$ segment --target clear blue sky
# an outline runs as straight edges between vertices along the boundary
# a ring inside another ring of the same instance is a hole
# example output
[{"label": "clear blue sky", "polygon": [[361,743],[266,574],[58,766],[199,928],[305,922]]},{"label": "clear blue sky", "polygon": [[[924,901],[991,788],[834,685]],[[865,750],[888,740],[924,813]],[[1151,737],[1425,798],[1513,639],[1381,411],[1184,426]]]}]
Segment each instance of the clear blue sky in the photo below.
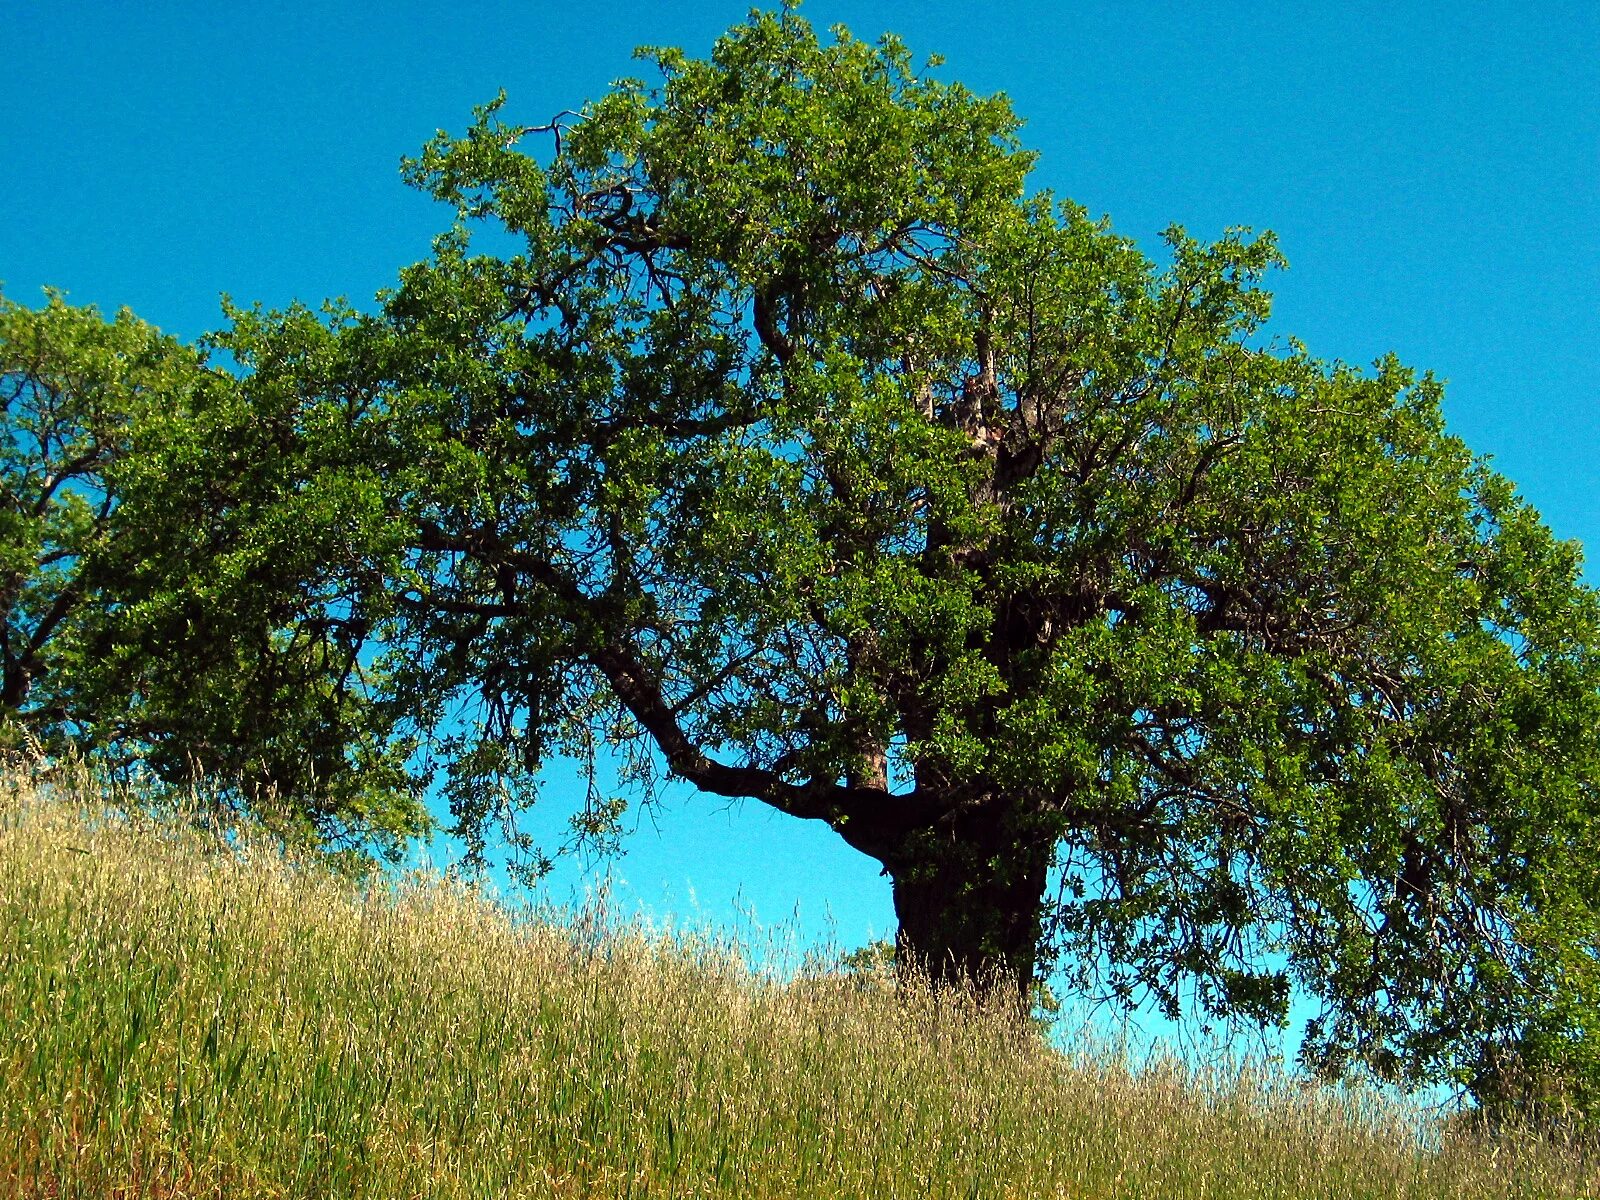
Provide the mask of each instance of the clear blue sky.
[{"label": "clear blue sky", "polygon": [[[1600,6],[1595,0],[1443,3],[1264,3],[812,0],[801,11],[818,27],[843,22],[864,38],[892,29],[975,90],[1009,93],[1041,158],[1034,182],[1077,200],[1154,249],[1156,233],[1174,220],[1205,237],[1237,223],[1276,230],[1293,269],[1277,278],[1276,331],[1297,334],[1319,355],[1364,364],[1388,350],[1447,379],[1449,425],[1521,486],[1560,535],[1600,546],[1600,403]],[[0,277],[10,298],[34,304],[44,284],[108,311],[123,305],[184,338],[217,325],[219,294],[276,305],[343,294],[361,304],[425,249],[448,215],[399,184],[396,163],[440,127],[463,128],[471,108],[505,87],[515,116],[540,120],[602,93],[610,80],[639,70],[628,56],[635,44],[677,44],[696,54],[747,11],[746,2],[387,4],[51,3],[0,8],[0,56],[8,68],[0,144]],[[730,921],[740,902],[767,923],[793,915],[808,938],[832,921],[846,945],[893,929],[887,882],[823,829],[675,792],[655,828],[646,820],[619,869],[630,895],[660,913]],[[555,810],[565,787],[557,773],[548,789]]]}]

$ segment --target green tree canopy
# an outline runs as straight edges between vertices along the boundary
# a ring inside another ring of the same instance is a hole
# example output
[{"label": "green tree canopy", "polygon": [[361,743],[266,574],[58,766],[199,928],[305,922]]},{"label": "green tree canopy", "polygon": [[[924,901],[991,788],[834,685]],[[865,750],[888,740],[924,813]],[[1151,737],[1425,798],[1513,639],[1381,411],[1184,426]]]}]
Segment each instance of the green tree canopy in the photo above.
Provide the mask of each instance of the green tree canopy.
[{"label": "green tree canopy", "polygon": [[[901,960],[949,981],[1001,972],[1025,986],[1045,963],[1125,1001],[1278,1022],[1297,987],[1324,1006],[1304,1050],[1313,1066],[1506,1089],[1512,1062],[1577,1061],[1594,1044],[1599,610],[1573,545],[1557,541],[1511,487],[1444,430],[1438,383],[1387,358],[1363,372],[1266,337],[1265,273],[1282,264],[1271,238],[1233,230],[1209,244],[1172,228],[1158,262],[1076,206],[1026,188],[1030,164],[1010,106],[919,70],[900,41],[824,40],[788,8],[732,29],[703,61],[670,49],[640,52],[652,73],[547,126],[523,127],[490,103],[461,137],[440,134],[406,168],[407,178],[456,210],[453,225],[372,312],[241,311],[218,341],[242,365],[239,388],[218,393],[204,436],[154,444],[128,503],[151,531],[182,514],[181,564],[287,645],[325,647],[288,686],[340,690],[359,665],[378,699],[325,725],[382,761],[441,768],[460,832],[480,847],[490,822],[529,798],[550,754],[618,755],[646,793],[660,773],[827,824],[892,878]],[[184,609],[147,612],[151,651]],[[602,832],[616,813],[595,790],[587,827]],[[231,617],[207,654],[239,655]]]},{"label": "green tree canopy", "polygon": [[125,455],[134,422],[165,405],[184,407],[203,371],[198,356],[125,311],[108,323],[94,310],[70,307],[59,294],[49,293],[38,311],[0,298],[0,399],[4,436],[0,443],[0,711],[0,723],[39,734],[69,717],[63,692],[71,672],[63,670],[76,621],[85,607],[87,565],[105,544],[117,498],[112,478]]},{"label": "green tree canopy", "polygon": [[[318,620],[323,610],[292,582],[273,591],[259,567],[262,554],[273,555],[272,580],[280,583],[308,569],[322,547],[252,527],[248,546],[229,543],[205,520],[244,497],[240,484],[266,490],[282,519],[293,521],[286,497],[306,490],[274,460],[258,421],[260,406],[244,407],[231,377],[208,368],[202,355],[123,310],[111,322],[52,293],[40,310],[0,299],[0,429],[0,737],[13,742],[26,735],[48,750],[78,747],[112,773],[134,765],[177,787],[202,783],[215,798],[287,820],[283,830],[325,845],[393,855],[429,824],[416,782],[402,770],[410,746],[384,725],[345,623]],[[225,501],[218,492],[218,473],[232,473]]]}]

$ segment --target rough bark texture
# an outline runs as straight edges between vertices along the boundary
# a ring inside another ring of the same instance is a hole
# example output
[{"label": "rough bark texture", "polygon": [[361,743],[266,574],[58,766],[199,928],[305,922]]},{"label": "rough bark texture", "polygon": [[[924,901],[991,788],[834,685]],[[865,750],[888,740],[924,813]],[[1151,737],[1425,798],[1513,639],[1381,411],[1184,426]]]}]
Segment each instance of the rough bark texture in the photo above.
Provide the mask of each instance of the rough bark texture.
[{"label": "rough bark texture", "polygon": [[899,928],[896,958],[905,970],[922,975],[939,985],[971,986],[995,995],[1013,993],[1025,1000],[1035,976],[1045,890],[1051,858],[1051,846],[1008,835],[1005,822],[993,819],[958,830],[924,831],[909,838],[891,868],[894,902]]}]

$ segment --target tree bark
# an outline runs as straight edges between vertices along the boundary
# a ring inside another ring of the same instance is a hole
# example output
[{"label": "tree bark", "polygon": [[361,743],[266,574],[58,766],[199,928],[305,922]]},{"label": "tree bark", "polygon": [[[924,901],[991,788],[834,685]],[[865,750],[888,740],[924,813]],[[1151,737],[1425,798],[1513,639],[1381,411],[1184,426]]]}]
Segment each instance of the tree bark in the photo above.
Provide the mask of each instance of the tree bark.
[{"label": "tree bark", "polygon": [[912,835],[900,849],[891,868],[894,903],[898,922],[897,963],[908,973],[923,976],[937,986],[973,987],[989,998],[1007,997],[1026,1003],[1036,972],[1045,891],[1053,847],[1046,842],[1007,830],[1009,823],[990,815],[978,828]]},{"label": "tree bark", "polygon": [[26,663],[17,663],[8,665],[0,675],[0,715],[15,714],[20,711],[30,692],[33,674]]}]

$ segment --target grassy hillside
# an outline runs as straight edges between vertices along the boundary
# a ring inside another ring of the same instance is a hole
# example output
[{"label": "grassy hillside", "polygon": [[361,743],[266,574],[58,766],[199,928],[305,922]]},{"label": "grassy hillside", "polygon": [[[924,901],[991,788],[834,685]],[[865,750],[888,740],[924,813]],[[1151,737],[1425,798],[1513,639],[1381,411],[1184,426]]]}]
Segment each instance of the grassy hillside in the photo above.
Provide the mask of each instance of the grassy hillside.
[{"label": "grassy hillside", "polygon": [[515,922],[487,901],[433,880],[368,892],[271,851],[155,823],[98,818],[72,800],[48,800],[15,777],[0,777],[0,1195],[195,1197],[963,1197],[1471,1197],[1600,1195],[1572,1155],[1529,1142],[1424,1151],[1380,1110],[1241,1077],[1201,1080],[1173,1068],[1134,1073],[1101,1055],[1063,1056],[1003,1022],[909,995],[822,982],[783,987],[747,973],[725,946],[568,924]]}]

